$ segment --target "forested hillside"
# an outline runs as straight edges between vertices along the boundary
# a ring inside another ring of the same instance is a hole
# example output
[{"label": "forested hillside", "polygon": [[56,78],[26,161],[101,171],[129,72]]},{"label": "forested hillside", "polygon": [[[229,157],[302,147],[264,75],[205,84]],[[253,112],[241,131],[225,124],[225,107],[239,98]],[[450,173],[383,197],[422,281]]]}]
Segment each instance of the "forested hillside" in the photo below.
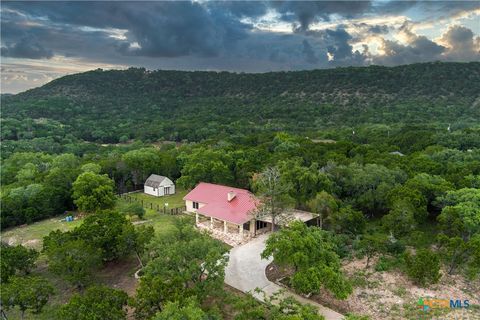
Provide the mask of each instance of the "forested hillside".
[{"label": "forested hillside", "polygon": [[[191,219],[160,213],[142,202],[130,203],[115,194],[140,189],[150,173],[168,176],[185,193],[201,181],[249,189],[261,200],[260,209],[279,219],[291,209],[308,210],[318,217],[318,226],[307,227],[299,222],[270,235],[263,255],[275,261],[266,270],[291,289],[340,312],[366,314],[371,317],[348,316],[344,319],[415,319],[429,314],[417,307],[421,291],[430,296],[470,300],[470,308],[461,310],[467,317],[479,314],[480,232],[480,63],[427,63],[389,68],[375,67],[258,74],[130,70],[120,71],[94,71],[63,77],[44,86],[13,96],[2,96],[1,188],[0,193],[2,239],[8,233],[9,244],[1,244],[2,304],[12,320],[27,312],[31,319],[127,319],[127,313],[139,320],[191,318],[183,315],[195,314],[195,319],[323,319],[316,310],[289,300],[259,304],[250,296],[233,294],[223,286],[227,247],[193,228]],[[430,316],[450,316],[450,308]],[[65,222],[65,215],[75,215],[75,222]],[[132,276],[141,267],[141,280]],[[41,252],[27,249],[34,243]]]},{"label": "forested hillside", "polygon": [[[284,131],[316,136],[320,130],[346,128],[352,133],[352,128],[373,124],[387,124],[398,128],[402,124],[427,128],[427,124],[445,128],[450,124],[459,129],[475,123],[480,117],[480,62],[466,63],[427,63],[393,67],[340,68],[327,70],[242,74],[221,72],[148,71],[144,69],[135,69],[107,71],[97,70],[63,77],[38,88],[13,96],[2,97],[2,138],[6,140],[43,139],[30,142],[42,149],[45,144],[54,145],[63,139],[77,139],[94,142],[109,143],[125,142],[130,139],[139,139],[143,141],[169,140],[178,141],[186,140],[197,141],[207,138],[254,132]],[[15,142],[15,147],[26,150],[31,146]],[[12,144],[7,143],[4,152]]]}]

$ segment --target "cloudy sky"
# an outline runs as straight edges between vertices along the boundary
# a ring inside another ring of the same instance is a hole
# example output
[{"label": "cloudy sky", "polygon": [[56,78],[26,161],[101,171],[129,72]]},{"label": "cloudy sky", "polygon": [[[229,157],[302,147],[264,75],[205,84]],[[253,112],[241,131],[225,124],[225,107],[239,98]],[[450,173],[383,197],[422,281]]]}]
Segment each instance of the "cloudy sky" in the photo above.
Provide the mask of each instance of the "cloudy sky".
[{"label": "cloudy sky", "polygon": [[339,66],[360,66],[374,64],[389,66],[428,61],[480,61],[480,1],[334,1],[214,2],[204,1],[182,2],[142,2],[138,1],[106,2],[1,2],[1,93],[15,93],[41,85],[59,76],[99,68],[123,68],[134,66],[152,69],[201,70],[220,70],[250,72],[328,68]]}]

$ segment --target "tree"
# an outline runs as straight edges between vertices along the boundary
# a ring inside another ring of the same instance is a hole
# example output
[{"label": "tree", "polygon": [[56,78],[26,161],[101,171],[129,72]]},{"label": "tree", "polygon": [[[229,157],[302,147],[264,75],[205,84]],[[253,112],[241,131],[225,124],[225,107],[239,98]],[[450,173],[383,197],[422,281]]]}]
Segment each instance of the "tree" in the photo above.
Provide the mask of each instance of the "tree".
[{"label": "tree", "polygon": [[438,197],[438,202],[444,205],[441,213],[437,218],[441,225],[443,231],[449,235],[457,235],[467,240],[473,235],[480,232],[480,189],[469,188],[465,188],[454,191],[450,191],[443,197]]},{"label": "tree", "polygon": [[365,268],[366,270],[369,266],[370,261],[376,254],[380,253],[385,252],[386,248],[386,243],[387,239],[385,235],[381,234],[364,234],[358,244],[358,248],[361,253],[366,255],[367,259]]},{"label": "tree", "polygon": [[26,274],[30,273],[31,269],[34,267],[36,259],[38,258],[39,254],[36,250],[26,248],[21,245],[14,246],[10,246],[2,242],[1,245],[0,255],[1,277],[1,282],[7,282],[9,277],[15,275],[18,271]]},{"label": "tree", "polygon": [[349,234],[355,236],[361,234],[365,230],[366,224],[366,220],[364,214],[360,211],[354,210],[351,206],[342,207],[339,211],[332,212],[334,213],[329,216],[329,220],[332,227],[336,232]]},{"label": "tree", "polygon": [[145,267],[141,258],[141,257],[145,250],[148,243],[153,239],[155,233],[153,226],[143,226],[135,227],[131,224],[126,224],[123,229],[121,237],[119,243],[119,251],[123,253],[122,255],[126,255],[131,252],[134,252],[141,267]]},{"label": "tree", "polygon": [[334,243],[331,239],[332,235],[325,231],[315,227],[308,227],[302,222],[296,221],[291,223],[288,227],[270,235],[266,242],[266,248],[261,254],[262,258],[266,259],[273,256],[275,263],[280,265],[293,267],[294,271],[290,281],[293,288],[305,294],[318,293],[323,288],[333,293],[336,298],[345,299],[352,291],[351,286],[342,273],[340,267],[340,260],[335,251],[335,247]]},{"label": "tree", "polygon": [[260,174],[259,174],[255,181],[255,186],[259,194],[261,202],[254,215],[259,216],[268,216],[271,220],[271,229],[274,230],[277,223],[287,221],[290,217],[287,216],[285,210],[286,206],[292,201],[288,196],[288,193],[290,186],[283,181],[279,169],[276,167],[268,167]]},{"label": "tree", "polygon": [[184,293],[185,288],[183,288],[180,277],[172,277],[146,274],[140,279],[140,283],[136,291],[135,300],[132,302],[135,309],[135,317],[138,319],[147,319],[164,309],[166,303],[173,301],[179,301],[185,298]]},{"label": "tree", "polygon": [[73,184],[73,198],[75,203],[81,211],[88,212],[94,212],[100,210],[112,208],[115,202],[114,187],[114,182],[105,175],[101,175],[88,171],[78,176],[76,180]]},{"label": "tree", "polygon": [[390,169],[384,166],[376,164],[371,164],[361,165],[357,163],[352,163],[348,166],[332,164],[323,169],[336,183],[340,188],[339,196],[343,199],[350,201],[355,209],[361,210],[366,214],[370,216],[374,216],[385,213],[387,210],[388,196],[393,188],[398,184],[404,182],[406,178],[406,174],[399,169]]},{"label": "tree", "polygon": [[51,202],[51,196],[48,189],[43,184],[33,183],[23,187],[18,187],[8,190],[3,194],[1,199],[2,203],[2,226],[5,227],[25,223],[30,223],[39,219],[53,215],[57,206]]},{"label": "tree", "polygon": [[319,227],[323,229],[323,221],[329,217],[332,213],[337,211],[338,207],[337,200],[331,195],[324,191],[322,191],[316,195],[315,198],[309,201],[309,206],[312,211],[318,214],[319,220]]},{"label": "tree", "polygon": [[480,193],[478,189],[469,188],[465,188],[454,191],[447,192],[446,196],[438,198],[438,202],[444,205],[440,215],[436,218],[439,222],[442,233],[438,237],[439,250],[442,258],[447,264],[448,268],[448,273],[451,274],[460,266],[466,266],[469,270],[471,276],[475,277],[479,268],[475,268],[475,263],[480,255],[479,251],[480,247]]},{"label": "tree", "polygon": [[206,313],[199,306],[197,301],[193,298],[189,298],[182,306],[178,301],[166,303],[162,311],[156,314],[156,316],[151,320],[206,320],[210,319]]},{"label": "tree", "polygon": [[110,320],[121,320],[127,318],[127,312],[126,308],[128,300],[128,295],[123,291],[101,286],[91,286],[82,294],[78,294],[73,295],[69,302],[61,307],[59,313],[59,320],[89,320],[93,319]]},{"label": "tree", "polygon": [[409,277],[413,279],[418,285],[424,286],[428,283],[435,283],[439,280],[440,276],[440,262],[439,258],[437,254],[427,249],[419,249],[414,256],[407,254],[405,259],[406,267],[406,271]]},{"label": "tree", "polygon": [[144,182],[150,174],[155,173],[166,172],[163,174],[169,174],[162,168],[162,160],[160,152],[154,148],[140,148],[142,149],[133,150],[129,151],[123,155],[122,159],[123,159],[132,175],[132,178],[135,185],[143,184]]},{"label": "tree", "polygon": [[85,241],[94,247],[101,250],[103,260],[108,261],[115,260],[133,251],[125,251],[125,248],[134,249],[123,242],[130,241],[124,232],[129,227],[134,230],[131,222],[122,214],[113,210],[107,210],[105,211],[101,211],[86,217],[81,225],[75,228],[73,232],[76,237]]},{"label": "tree", "polygon": [[290,197],[296,201],[296,206],[299,207],[305,204],[307,200],[313,198],[318,191],[321,190],[323,180],[320,180],[318,164],[314,163],[308,167],[302,165],[303,159],[298,157],[279,161],[277,165],[281,174],[281,178],[285,184],[290,185],[289,192]]},{"label": "tree", "polygon": [[437,237],[437,241],[439,248],[439,253],[442,259],[447,265],[448,274],[453,274],[459,266],[466,266],[470,277],[475,278],[479,275],[480,269],[478,262],[480,261],[480,236],[478,233],[467,241],[458,236],[449,236],[441,234]]},{"label": "tree", "polygon": [[146,265],[137,292],[134,305],[136,316],[141,319],[150,317],[164,309],[166,303],[176,301],[181,303],[189,297],[197,297],[200,304],[208,297],[221,293],[223,288],[224,270],[229,257],[225,255],[227,248],[207,235],[196,230],[189,219],[180,219],[175,222],[174,229],[169,233],[163,234],[154,240],[148,247],[146,256],[151,259]]},{"label": "tree", "polygon": [[408,201],[404,200],[397,200],[393,205],[393,209],[386,215],[382,217],[382,224],[385,229],[392,234],[396,236],[401,236],[409,233],[417,227],[417,222],[415,219],[415,212],[413,207]]},{"label": "tree", "polygon": [[47,254],[49,271],[61,277],[73,285],[79,288],[83,288],[86,284],[90,282],[93,273],[101,264],[101,250],[89,244],[83,240],[73,238],[71,233],[63,233],[57,230],[52,232],[44,238],[44,252]]},{"label": "tree", "polygon": [[181,172],[181,176],[177,181],[177,183],[187,189],[194,187],[199,181],[226,184],[233,184],[233,176],[232,172],[233,160],[229,153],[219,150],[215,150],[211,148],[197,147],[190,153],[183,153],[179,156],[179,160],[183,165]]},{"label": "tree", "polygon": [[399,185],[391,190],[388,196],[388,204],[390,211],[397,207],[399,203],[407,204],[413,211],[414,217],[418,224],[424,222],[428,215],[427,208],[427,200],[425,196],[418,190],[409,188],[404,185]]},{"label": "tree", "polygon": [[100,165],[95,163],[87,163],[81,166],[81,171],[84,172],[91,172],[96,174],[100,174],[101,170],[102,169]]},{"label": "tree", "polygon": [[2,293],[1,297],[2,305],[6,308],[18,307],[21,312],[21,319],[24,319],[25,313],[28,309],[33,313],[40,313],[50,297],[54,293],[54,289],[47,279],[36,276],[28,276],[24,277],[12,276],[8,284],[2,284]]},{"label": "tree", "polygon": [[443,195],[448,191],[452,189],[452,184],[440,176],[432,175],[425,173],[421,173],[408,180],[405,184],[406,187],[414,190],[418,190],[425,197],[429,211],[434,211],[435,207],[433,202],[439,197]]}]

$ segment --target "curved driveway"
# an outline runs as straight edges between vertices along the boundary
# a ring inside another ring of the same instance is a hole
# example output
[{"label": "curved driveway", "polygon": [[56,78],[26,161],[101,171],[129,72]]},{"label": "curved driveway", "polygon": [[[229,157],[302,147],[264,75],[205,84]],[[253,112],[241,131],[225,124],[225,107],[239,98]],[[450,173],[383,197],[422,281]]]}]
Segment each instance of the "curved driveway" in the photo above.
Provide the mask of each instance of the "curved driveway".
[{"label": "curved driveway", "polygon": [[[261,289],[269,296],[283,288],[267,279],[265,272],[267,266],[272,260],[265,260],[261,259],[260,254],[265,248],[265,242],[269,234],[263,234],[243,245],[235,247],[230,251],[229,258],[229,262],[226,269],[225,282],[229,285],[243,292],[252,292],[257,299],[263,300],[263,296],[254,293],[255,288]],[[283,295],[288,295],[293,297],[300,302],[310,304],[318,308],[319,312],[328,320],[344,319],[342,315],[330,309],[312,301],[306,299],[287,290]]]}]

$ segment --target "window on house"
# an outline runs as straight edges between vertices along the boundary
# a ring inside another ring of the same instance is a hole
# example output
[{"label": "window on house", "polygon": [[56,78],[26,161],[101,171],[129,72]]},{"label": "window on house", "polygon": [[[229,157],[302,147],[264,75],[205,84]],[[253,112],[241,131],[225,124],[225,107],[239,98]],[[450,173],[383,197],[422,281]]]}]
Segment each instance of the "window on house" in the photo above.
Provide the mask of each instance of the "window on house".
[{"label": "window on house", "polygon": [[194,209],[198,209],[199,207],[199,203],[197,202],[193,202],[193,207]]},{"label": "window on house", "polygon": [[156,189],[157,188],[153,187],[153,191],[156,191]]},{"label": "window on house", "polygon": [[164,190],[164,194],[166,195],[170,194],[170,187],[165,187]]},{"label": "window on house", "polygon": [[262,221],[256,221],[256,228],[257,230],[262,229],[267,227],[267,223]]}]

